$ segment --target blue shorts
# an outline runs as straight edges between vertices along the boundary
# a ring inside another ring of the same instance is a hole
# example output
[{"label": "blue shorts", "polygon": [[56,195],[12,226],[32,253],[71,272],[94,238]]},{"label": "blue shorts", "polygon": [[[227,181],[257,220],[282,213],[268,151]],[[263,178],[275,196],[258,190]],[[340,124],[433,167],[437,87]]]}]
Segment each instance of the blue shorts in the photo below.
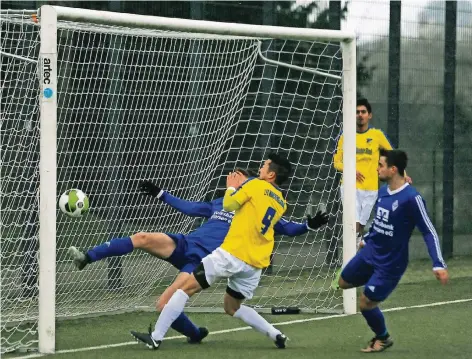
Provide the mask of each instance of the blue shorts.
[{"label": "blue shorts", "polygon": [[166,233],[170,238],[172,238],[176,245],[174,252],[166,260],[181,272],[192,273],[195,268],[201,263],[201,260],[209,254],[204,250],[200,247],[196,245],[192,242],[187,240],[186,236],[182,234],[178,234]]},{"label": "blue shorts", "polygon": [[344,281],[358,287],[364,285],[364,295],[369,299],[373,301],[380,302],[384,301],[392,292],[396,287],[402,276],[389,276],[375,268],[365,260],[361,250],[351,259],[343,270],[341,276]]}]

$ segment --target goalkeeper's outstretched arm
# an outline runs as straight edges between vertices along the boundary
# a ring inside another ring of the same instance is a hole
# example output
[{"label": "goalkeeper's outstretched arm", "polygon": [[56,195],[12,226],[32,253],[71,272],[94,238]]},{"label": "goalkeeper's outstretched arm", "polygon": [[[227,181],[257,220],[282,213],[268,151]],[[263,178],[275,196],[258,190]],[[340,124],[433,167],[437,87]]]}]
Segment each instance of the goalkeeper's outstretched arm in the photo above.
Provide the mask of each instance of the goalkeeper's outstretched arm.
[{"label": "goalkeeper's outstretched arm", "polygon": [[325,225],[328,221],[328,215],[326,212],[318,211],[314,217],[308,216],[306,221],[303,223],[288,221],[282,218],[274,225],[274,231],[278,234],[291,236],[295,236],[302,235],[306,233],[310,230],[315,230]]},{"label": "goalkeeper's outstretched arm", "polygon": [[156,198],[169,205],[178,211],[189,216],[210,218],[212,214],[212,204],[209,202],[189,201],[181,199],[170,194],[149,181],[141,183],[140,187],[141,193],[145,195],[149,195]]}]

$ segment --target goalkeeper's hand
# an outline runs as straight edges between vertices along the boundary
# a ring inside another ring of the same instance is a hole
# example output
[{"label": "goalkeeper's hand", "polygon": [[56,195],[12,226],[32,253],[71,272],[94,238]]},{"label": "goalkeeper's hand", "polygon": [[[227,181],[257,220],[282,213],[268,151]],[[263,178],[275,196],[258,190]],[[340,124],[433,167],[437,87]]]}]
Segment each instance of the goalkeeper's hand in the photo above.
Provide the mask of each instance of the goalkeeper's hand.
[{"label": "goalkeeper's hand", "polygon": [[328,222],[328,215],[326,212],[322,211],[318,211],[314,217],[308,216],[307,217],[307,225],[308,229],[313,230],[314,230],[324,225]]},{"label": "goalkeeper's hand", "polygon": [[159,198],[161,197],[164,191],[150,181],[142,181],[139,186],[141,194]]}]

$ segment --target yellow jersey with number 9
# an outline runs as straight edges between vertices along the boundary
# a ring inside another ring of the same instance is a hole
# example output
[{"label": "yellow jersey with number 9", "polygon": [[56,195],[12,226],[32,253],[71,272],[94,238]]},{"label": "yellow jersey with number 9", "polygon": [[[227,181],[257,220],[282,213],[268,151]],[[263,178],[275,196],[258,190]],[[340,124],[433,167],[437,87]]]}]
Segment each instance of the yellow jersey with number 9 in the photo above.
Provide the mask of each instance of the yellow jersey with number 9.
[{"label": "yellow jersey with number 9", "polygon": [[256,268],[263,268],[269,266],[270,262],[270,256],[273,250],[274,244],[274,224],[277,223],[286,211],[287,205],[280,190],[276,187],[264,180],[254,178],[248,180],[236,190],[232,189],[227,189],[223,202],[223,209],[227,211],[235,210],[235,214],[228,232],[221,247],[235,257]]}]

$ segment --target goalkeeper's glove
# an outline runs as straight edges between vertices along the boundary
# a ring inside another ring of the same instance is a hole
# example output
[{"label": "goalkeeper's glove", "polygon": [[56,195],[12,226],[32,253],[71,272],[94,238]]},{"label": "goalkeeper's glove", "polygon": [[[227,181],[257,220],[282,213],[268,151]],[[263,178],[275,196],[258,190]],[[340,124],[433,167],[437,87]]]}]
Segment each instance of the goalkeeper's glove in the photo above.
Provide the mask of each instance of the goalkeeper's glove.
[{"label": "goalkeeper's glove", "polygon": [[326,212],[318,211],[314,217],[312,217],[308,215],[307,218],[307,222],[306,224],[308,229],[313,230],[314,230],[324,225],[328,222],[328,215]]},{"label": "goalkeeper's glove", "polygon": [[142,195],[146,195],[154,197],[156,197],[160,199],[164,192],[163,190],[154,184],[150,181],[144,181],[140,183],[140,191]]}]

